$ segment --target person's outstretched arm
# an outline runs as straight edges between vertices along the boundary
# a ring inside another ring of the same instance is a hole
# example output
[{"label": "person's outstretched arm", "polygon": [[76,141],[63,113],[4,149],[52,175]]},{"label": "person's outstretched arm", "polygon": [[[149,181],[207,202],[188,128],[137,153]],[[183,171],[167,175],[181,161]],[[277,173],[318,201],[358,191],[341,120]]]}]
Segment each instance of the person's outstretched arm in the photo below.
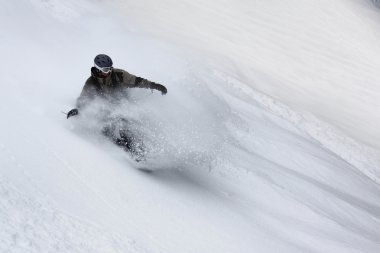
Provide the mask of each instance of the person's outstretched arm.
[{"label": "person's outstretched arm", "polygon": [[125,71],[123,71],[123,81],[126,85],[127,87],[132,88],[141,88],[154,89],[160,91],[164,96],[167,92],[167,88],[164,86],[158,83],[153,82],[148,80],[131,74]]}]

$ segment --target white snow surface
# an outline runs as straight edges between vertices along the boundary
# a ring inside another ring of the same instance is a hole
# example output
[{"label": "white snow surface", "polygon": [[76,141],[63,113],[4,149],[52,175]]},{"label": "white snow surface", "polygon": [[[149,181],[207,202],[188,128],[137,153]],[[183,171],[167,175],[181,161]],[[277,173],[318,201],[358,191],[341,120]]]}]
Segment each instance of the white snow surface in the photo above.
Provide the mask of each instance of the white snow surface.
[{"label": "white snow surface", "polygon": [[[305,252],[380,252],[380,10],[370,0],[221,0],[217,1],[123,0],[104,1],[94,0],[0,0],[0,86],[0,252]],[[61,112],[72,109],[90,70],[94,56],[99,53],[110,54],[115,66],[164,85],[168,88],[167,96],[141,89],[131,91],[131,98],[112,109],[112,114],[121,115],[136,122],[150,149],[147,164],[141,166],[99,133],[101,126],[95,117],[104,104],[94,103],[91,108],[68,120]],[[144,166],[155,169],[149,173],[137,169]]]}]

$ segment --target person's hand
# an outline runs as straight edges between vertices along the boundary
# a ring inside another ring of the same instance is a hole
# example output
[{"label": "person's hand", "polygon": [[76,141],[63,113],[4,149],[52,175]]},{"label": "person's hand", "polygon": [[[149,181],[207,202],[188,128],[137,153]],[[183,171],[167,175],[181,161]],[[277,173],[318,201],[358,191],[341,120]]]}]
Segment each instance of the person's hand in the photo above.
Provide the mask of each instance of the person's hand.
[{"label": "person's hand", "polygon": [[67,119],[71,117],[79,114],[79,113],[78,109],[75,108],[71,110],[67,113]]},{"label": "person's hand", "polygon": [[161,85],[162,86],[160,90],[162,94],[162,95],[166,95],[167,93],[167,88],[165,86]]},{"label": "person's hand", "polygon": [[150,88],[153,89],[160,91],[161,91],[162,95],[168,94],[167,93],[167,88],[164,86],[158,83],[152,82]]},{"label": "person's hand", "polygon": [[162,95],[166,95],[167,93],[167,88],[164,86],[160,84],[156,83],[153,84],[157,87],[154,87],[159,91],[161,91]]}]

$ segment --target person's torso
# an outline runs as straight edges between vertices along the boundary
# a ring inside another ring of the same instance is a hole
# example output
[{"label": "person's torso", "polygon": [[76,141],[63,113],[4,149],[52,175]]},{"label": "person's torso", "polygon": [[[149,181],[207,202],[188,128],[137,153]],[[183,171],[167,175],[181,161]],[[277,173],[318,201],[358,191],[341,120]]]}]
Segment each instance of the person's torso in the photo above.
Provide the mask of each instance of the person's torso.
[{"label": "person's torso", "polygon": [[123,79],[123,71],[116,69],[112,71],[111,75],[107,76],[108,77],[103,78],[92,76],[91,78],[91,82],[96,89],[98,97],[99,96],[105,97],[110,96],[114,96],[118,94],[124,90]]}]

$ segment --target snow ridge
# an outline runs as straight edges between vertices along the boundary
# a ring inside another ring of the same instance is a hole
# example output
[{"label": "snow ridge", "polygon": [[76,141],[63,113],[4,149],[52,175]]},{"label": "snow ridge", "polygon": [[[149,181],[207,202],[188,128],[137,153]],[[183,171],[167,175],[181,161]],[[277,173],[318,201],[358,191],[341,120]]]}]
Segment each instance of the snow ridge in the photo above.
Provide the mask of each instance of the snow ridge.
[{"label": "snow ridge", "polygon": [[[372,2],[355,0],[273,1],[228,0],[219,2],[186,0],[91,1],[87,0],[3,0],[0,18],[3,32],[0,36],[0,49],[5,60],[0,63],[5,74],[1,75],[0,174],[0,252],[7,252],[221,252],[302,252],[375,252],[380,252],[379,135],[375,127],[379,121],[378,108],[380,52],[378,26],[379,11]],[[159,170],[148,173],[138,170],[126,153],[98,134],[102,127],[83,117],[66,118],[61,112],[72,108],[92,65],[92,58],[99,53],[110,54],[117,66],[135,74],[166,85],[169,91],[166,96],[141,89],[130,94],[139,100],[126,103],[119,109],[122,115],[135,120],[162,161],[152,160]]]},{"label": "snow ridge", "polygon": [[244,94],[247,95],[268,111],[290,122],[299,129],[304,132],[317,141],[324,147],[343,159],[355,167],[362,173],[377,183],[380,183],[380,155],[378,151],[359,142],[352,138],[351,138],[331,125],[324,122],[312,114],[304,112],[298,112],[277,100],[275,100],[269,96],[257,91],[252,88],[252,85],[248,85],[230,76],[216,72],[222,79],[225,79],[230,86]]}]

